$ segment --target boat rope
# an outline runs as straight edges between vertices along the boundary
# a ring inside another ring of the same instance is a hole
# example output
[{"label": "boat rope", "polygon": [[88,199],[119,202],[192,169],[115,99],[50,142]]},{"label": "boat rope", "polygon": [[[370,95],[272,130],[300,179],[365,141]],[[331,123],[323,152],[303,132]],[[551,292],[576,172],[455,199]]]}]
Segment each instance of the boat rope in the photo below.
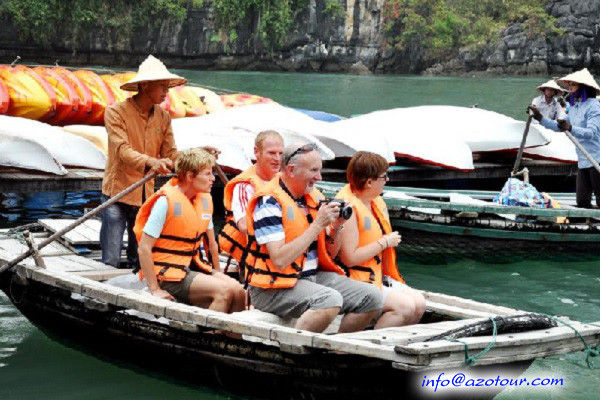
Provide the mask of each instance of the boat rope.
[{"label": "boat rope", "polygon": [[[577,329],[568,323],[558,318],[558,317],[545,314],[540,314],[548,317],[566,326],[575,332],[578,337],[581,341],[584,347],[583,351],[587,354],[585,360],[589,369],[594,369],[593,363],[591,359],[600,356],[600,342],[594,347],[593,345],[589,345]],[[589,325],[600,327],[600,326],[592,323],[588,324]]]},{"label": "boat rope", "polygon": [[470,366],[474,366],[479,358],[481,357],[491,350],[496,344],[497,330],[496,322],[494,318],[490,317],[493,327],[493,336],[490,342],[482,351],[477,354],[473,356],[469,356],[469,349],[467,343],[458,339],[455,339],[450,337],[446,337],[445,339],[452,342],[457,342],[463,344],[464,348],[465,356],[465,365]]}]

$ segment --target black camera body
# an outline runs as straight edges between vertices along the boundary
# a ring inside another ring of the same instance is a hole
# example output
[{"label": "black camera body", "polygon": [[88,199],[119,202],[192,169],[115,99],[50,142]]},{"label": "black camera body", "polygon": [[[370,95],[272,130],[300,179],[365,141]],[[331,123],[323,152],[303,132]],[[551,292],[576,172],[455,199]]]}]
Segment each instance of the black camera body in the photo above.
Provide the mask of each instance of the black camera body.
[{"label": "black camera body", "polygon": [[348,220],[352,216],[353,210],[352,206],[344,201],[343,199],[335,198],[326,198],[319,201],[319,207],[324,204],[333,203],[339,205],[339,217],[344,218],[342,219]]}]

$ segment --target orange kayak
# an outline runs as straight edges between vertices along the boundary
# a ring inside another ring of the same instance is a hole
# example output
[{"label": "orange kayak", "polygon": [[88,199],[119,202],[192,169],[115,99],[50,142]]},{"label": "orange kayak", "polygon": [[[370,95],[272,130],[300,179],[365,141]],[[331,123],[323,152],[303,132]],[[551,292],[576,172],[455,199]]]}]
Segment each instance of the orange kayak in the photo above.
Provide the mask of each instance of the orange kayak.
[{"label": "orange kayak", "polygon": [[22,117],[32,119],[40,119],[55,112],[56,101],[56,97],[53,90],[46,81],[31,69],[23,66],[13,68],[9,66],[0,66],[0,77],[4,82],[10,97],[10,103],[8,111],[8,115]]},{"label": "orange kayak", "polygon": [[64,124],[75,124],[87,120],[92,112],[92,94],[88,87],[71,71],[61,67],[53,67],[52,70],[62,77],[65,81],[73,87],[79,98],[79,102],[80,106],[77,113],[67,122]]},{"label": "orange kayak", "polygon": [[182,101],[185,108],[187,117],[194,116],[201,116],[207,114],[206,108],[200,98],[190,87],[184,86],[179,86],[174,88],[179,95]]},{"label": "orange kayak", "polygon": [[164,109],[170,114],[172,118],[181,118],[186,116],[186,109],[183,102],[181,97],[175,88],[170,88],[164,101],[159,105]]},{"label": "orange kayak", "polygon": [[226,108],[230,108],[254,104],[260,104],[271,103],[274,101],[269,98],[261,97],[261,96],[242,93],[237,94],[221,95],[222,102]]},{"label": "orange kayak", "polygon": [[73,73],[81,79],[89,89],[92,94],[92,111],[86,120],[82,121],[82,123],[90,125],[102,125],[104,122],[104,112],[107,107],[115,103],[115,99],[114,94],[110,88],[98,75],[91,71],[87,70],[78,70]]},{"label": "orange kayak", "polygon": [[123,83],[117,75],[100,75],[100,78],[109,86],[112,91],[115,98],[115,102],[121,102],[132,96],[135,92],[125,91],[119,88]]},{"label": "orange kayak", "polygon": [[2,79],[0,79],[0,114],[6,114],[8,111],[10,103],[10,97],[8,92],[8,88],[7,88]]},{"label": "orange kayak", "polygon": [[77,116],[80,106],[80,99],[74,87],[64,78],[58,73],[51,68],[43,67],[35,67],[34,70],[36,72],[48,82],[55,92],[57,101],[56,104],[56,112],[53,117],[43,119],[43,121],[53,125],[64,125],[70,123]]}]

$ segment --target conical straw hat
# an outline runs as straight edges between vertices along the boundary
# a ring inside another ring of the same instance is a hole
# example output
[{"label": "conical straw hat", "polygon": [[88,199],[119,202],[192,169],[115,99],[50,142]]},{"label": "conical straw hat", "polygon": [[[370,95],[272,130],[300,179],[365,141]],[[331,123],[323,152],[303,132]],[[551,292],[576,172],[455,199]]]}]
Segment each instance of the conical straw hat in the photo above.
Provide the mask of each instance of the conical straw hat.
[{"label": "conical straw hat", "polygon": [[146,60],[140,64],[137,75],[132,79],[120,86],[122,90],[131,91],[139,91],[138,85],[140,82],[155,81],[169,81],[169,88],[185,84],[187,79],[171,73],[167,69],[165,65],[158,59],[151,55],[149,55]]},{"label": "conical straw hat", "polygon": [[569,81],[577,83],[591,87],[595,89],[597,94],[600,94],[600,88],[589,71],[585,68],[581,70],[570,74],[559,79],[558,81],[560,84],[564,84]]},{"label": "conical straw hat", "polygon": [[553,89],[560,93],[560,92],[564,90],[565,89],[560,88],[557,83],[553,80],[550,80],[545,83],[537,87],[538,90],[542,91],[547,88]]}]

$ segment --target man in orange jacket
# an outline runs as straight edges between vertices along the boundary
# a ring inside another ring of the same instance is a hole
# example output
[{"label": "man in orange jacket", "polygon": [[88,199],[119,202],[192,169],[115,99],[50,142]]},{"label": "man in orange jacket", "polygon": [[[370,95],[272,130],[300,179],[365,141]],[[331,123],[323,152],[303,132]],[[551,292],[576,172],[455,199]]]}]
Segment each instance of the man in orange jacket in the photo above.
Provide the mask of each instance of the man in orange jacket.
[{"label": "man in orange jacket", "polygon": [[[246,209],[249,200],[257,190],[269,181],[280,171],[284,142],[280,134],[270,129],[259,133],[255,139],[254,153],[257,163],[228,182],[224,190],[224,202],[226,217],[225,225],[219,235],[219,246],[222,252],[229,254],[230,258],[239,262],[247,243]],[[229,266],[228,262],[225,268]]]},{"label": "man in orange jacket", "polygon": [[378,288],[370,284],[349,279],[339,267],[324,269],[332,262],[321,262],[321,258],[338,253],[340,232],[345,221],[340,215],[339,206],[332,202],[320,206],[319,201],[324,197],[314,186],[321,178],[322,161],[319,154],[312,144],[300,146],[296,144],[289,147],[284,152],[282,172],[255,193],[247,208],[247,229],[253,262],[248,265],[247,278],[251,301],[255,308],[286,318],[298,318],[295,328],[322,333],[339,313],[345,314],[339,328],[339,332],[351,332],[363,329],[380,311],[383,303]]},{"label": "man in orange jacket", "polygon": [[[172,168],[177,152],[174,141],[170,115],[158,105],[165,99],[169,88],[187,83],[186,79],[170,73],[161,61],[150,55],[140,66],[137,75],[131,80],[120,87],[125,90],[138,92],[123,102],[108,107],[105,112],[105,124],[108,134],[108,157],[102,184],[103,202],[141,179],[148,171],[156,171],[162,174],[168,173]],[[154,181],[150,180],[144,186],[133,191],[103,211],[100,235],[103,263],[118,267],[120,262],[123,239],[123,234],[126,228],[128,233],[127,260],[129,268],[138,269],[137,243],[133,231],[134,222],[140,206],[154,191]]]}]

